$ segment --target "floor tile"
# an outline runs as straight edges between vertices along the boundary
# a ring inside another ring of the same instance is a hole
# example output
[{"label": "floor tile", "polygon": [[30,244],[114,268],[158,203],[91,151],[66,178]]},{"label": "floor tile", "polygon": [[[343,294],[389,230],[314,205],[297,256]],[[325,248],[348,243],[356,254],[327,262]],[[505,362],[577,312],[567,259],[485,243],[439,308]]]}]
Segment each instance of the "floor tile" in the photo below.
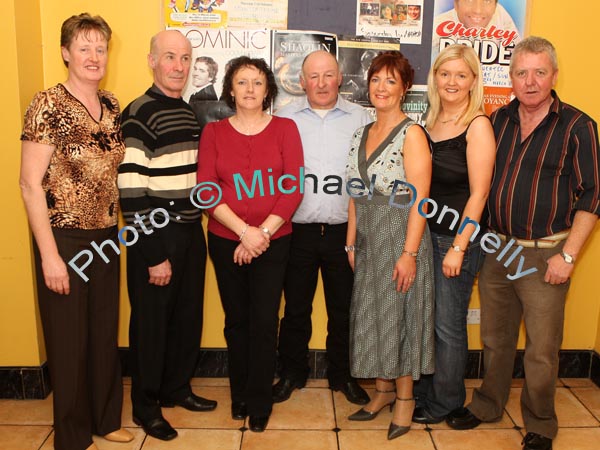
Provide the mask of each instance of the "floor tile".
[{"label": "floor tile", "polygon": [[426,431],[413,429],[406,434],[391,441],[387,440],[387,430],[366,430],[362,431],[354,430],[343,430],[338,433],[339,443],[340,450],[361,450],[370,449],[385,450],[389,449],[416,450],[433,450],[435,449],[430,436]]},{"label": "floor tile", "polygon": [[335,423],[331,391],[329,389],[313,388],[304,388],[299,390],[295,390],[290,398],[284,402],[274,404],[272,414],[267,429],[292,429],[315,430],[331,430],[335,427]]},{"label": "floor tile", "polygon": [[[217,387],[229,387],[229,378],[211,378],[205,377],[207,378],[192,378],[189,384],[193,387],[204,387],[208,386]],[[199,391],[201,392],[195,392],[202,396],[201,390],[196,389],[195,391]]]},{"label": "floor tile", "polygon": [[0,448],[3,450],[38,450],[52,432],[52,426],[28,426],[20,425],[16,426],[8,425],[0,425]]},{"label": "floor tile", "polygon": [[0,400],[0,425],[53,425],[52,398],[52,393],[45,400]]},{"label": "floor tile", "polygon": [[[555,405],[558,422],[560,427],[578,427],[599,426],[600,424],[577,398],[566,388],[557,388],[556,391]],[[512,388],[506,408],[506,409],[518,426],[524,427],[520,406],[520,397],[522,389],[518,388]]]},{"label": "floor tile", "polygon": [[206,412],[193,412],[180,407],[168,408],[162,408],[163,417],[176,429],[183,428],[213,428],[238,429],[243,426],[244,421],[231,419],[231,404],[229,387],[194,387],[195,393],[217,401],[218,405],[214,411]]},{"label": "floor tile", "polygon": [[[141,450],[235,450],[239,450],[242,437],[242,432],[237,430],[200,430],[184,429],[178,431],[179,435],[175,440],[169,441],[163,441],[148,437],[145,442]],[[103,446],[101,450],[105,450]]]},{"label": "floor tile", "polygon": [[465,387],[468,388],[475,388],[480,387],[482,383],[482,379],[466,379],[464,380],[465,384]]},{"label": "floor tile", "polygon": [[566,387],[573,388],[593,388],[599,390],[600,389],[591,379],[587,378],[561,378],[561,380]]},{"label": "floor tile", "polygon": [[600,439],[600,428],[560,428],[557,436],[553,443],[553,450],[597,450]]},{"label": "floor tile", "polygon": [[[126,428],[134,435],[134,439],[131,442],[125,443],[114,442],[108,441],[98,436],[93,436],[93,440],[94,442],[100,450],[140,450],[143,443],[146,437],[145,433],[139,428]],[[52,433],[41,448],[40,450],[54,450],[54,433]]]},{"label": "floor tile", "polygon": [[598,420],[600,418],[600,389],[592,388],[575,388],[570,390]]},{"label": "floor tile", "polygon": [[248,431],[244,432],[242,443],[241,450],[338,450],[336,435],[335,431],[300,431],[272,430],[268,429],[262,433],[255,433]]},{"label": "floor tile", "polygon": [[329,388],[329,383],[327,379],[308,379],[305,387],[308,388]]},{"label": "floor tile", "polygon": [[431,434],[437,450],[480,450],[484,449],[488,450],[516,450],[521,448],[522,435],[515,429],[499,429],[495,430],[487,429],[475,429],[473,430],[460,431],[450,430],[433,430]]}]

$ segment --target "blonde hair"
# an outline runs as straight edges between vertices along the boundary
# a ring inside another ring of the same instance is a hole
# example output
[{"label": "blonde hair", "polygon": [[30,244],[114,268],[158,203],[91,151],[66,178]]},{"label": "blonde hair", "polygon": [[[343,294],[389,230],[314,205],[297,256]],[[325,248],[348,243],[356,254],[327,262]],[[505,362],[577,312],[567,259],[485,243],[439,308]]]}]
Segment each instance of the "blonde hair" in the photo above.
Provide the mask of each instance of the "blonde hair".
[{"label": "blonde hair", "polygon": [[435,60],[428,75],[428,88],[429,110],[427,115],[426,124],[427,127],[432,127],[438,118],[441,111],[441,101],[435,80],[435,76],[441,65],[449,61],[461,59],[465,62],[472,72],[475,77],[475,84],[470,93],[468,106],[461,116],[457,120],[460,124],[467,125],[475,117],[483,112],[483,84],[482,73],[480,63],[473,48],[460,44],[454,44],[442,50]]}]

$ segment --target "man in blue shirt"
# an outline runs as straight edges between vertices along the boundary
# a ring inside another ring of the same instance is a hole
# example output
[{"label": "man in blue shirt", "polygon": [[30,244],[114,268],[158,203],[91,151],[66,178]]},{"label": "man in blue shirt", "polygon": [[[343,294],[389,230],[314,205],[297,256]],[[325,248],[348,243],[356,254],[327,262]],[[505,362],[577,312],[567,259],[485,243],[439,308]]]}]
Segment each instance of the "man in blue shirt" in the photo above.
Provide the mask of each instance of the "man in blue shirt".
[{"label": "man in blue shirt", "polygon": [[326,51],[316,51],[307,56],[302,67],[301,84],[307,94],[300,101],[282,108],[276,115],[294,120],[300,132],[304,151],[305,173],[304,197],[292,220],[293,224],[292,242],[284,287],[285,299],[285,312],[281,323],[278,349],[282,368],[280,380],[273,387],[273,402],[282,402],[288,399],[294,389],[304,387],[309,374],[308,345],[312,331],[311,323],[312,303],[316,289],[319,269],[322,275],[328,319],[327,353],[329,388],[342,392],[350,402],[362,405],[368,403],[369,397],[351,376],[349,369],[349,312],[353,281],[353,275],[345,251],[348,205],[348,195],[345,188],[344,177],[350,142],[356,129],[373,121],[365,109],[340,97],[338,92],[342,79],[336,58]]}]

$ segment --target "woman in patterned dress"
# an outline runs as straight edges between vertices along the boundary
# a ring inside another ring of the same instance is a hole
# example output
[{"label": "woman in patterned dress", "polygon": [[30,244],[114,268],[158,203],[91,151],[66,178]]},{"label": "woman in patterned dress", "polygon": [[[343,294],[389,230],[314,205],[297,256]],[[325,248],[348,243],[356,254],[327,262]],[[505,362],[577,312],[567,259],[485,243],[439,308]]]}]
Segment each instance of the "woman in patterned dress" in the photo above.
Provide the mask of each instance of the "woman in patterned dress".
[{"label": "woman in patterned dress", "polygon": [[[98,89],[105,72],[111,29],[103,18],[85,13],[66,19],[61,28],[61,49],[63,60],[68,69],[68,77],[65,82],[36,94],[26,113],[22,136],[22,158],[20,180],[23,199],[34,238],[34,252],[38,298],[53,389],[54,443],[55,450],[97,450],[91,435],[100,435],[110,441],[127,442],[133,439],[131,433],[121,428],[122,384],[117,342],[119,302],[119,264],[117,230],[118,201],[117,168],[123,157],[124,145],[120,131],[120,109],[116,98],[109,92]],[[86,269],[86,281],[66,264],[83,250],[95,256]],[[92,246],[96,242],[109,260],[105,263]]]},{"label": "woman in patterned dress", "polygon": [[406,92],[412,85],[414,72],[408,61],[399,51],[381,53],[373,61],[368,73],[369,97],[377,112],[377,121],[358,130],[353,138],[347,169],[347,180],[350,196],[347,247],[350,263],[355,273],[350,322],[351,375],[358,378],[376,378],[376,391],[370,403],[349,417],[350,420],[372,420],[386,406],[396,406],[388,432],[388,439],[393,439],[408,432],[415,403],[412,395],[413,381],[433,371],[433,292],[431,243],[425,217],[426,209],[420,201],[428,196],[431,177],[431,161],[429,145],[425,132],[402,112],[401,105]]}]

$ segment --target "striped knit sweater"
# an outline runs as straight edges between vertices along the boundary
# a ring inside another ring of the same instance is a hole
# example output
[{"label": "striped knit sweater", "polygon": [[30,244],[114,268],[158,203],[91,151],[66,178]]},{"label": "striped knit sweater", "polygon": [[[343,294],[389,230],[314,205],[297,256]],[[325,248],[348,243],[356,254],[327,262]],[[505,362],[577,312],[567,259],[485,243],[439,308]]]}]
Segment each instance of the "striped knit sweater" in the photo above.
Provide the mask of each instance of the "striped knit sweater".
[{"label": "striped knit sweater", "polygon": [[[202,211],[191,204],[189,195],[196,182],[198,144],[200,131],[196,118],[190,106],[180,98],[176,99],[164,95],[154,84],[146,93],[129,104],[122,114],[122,131],[126,147],[124,159],[119,168],[118,183],[122,213],[127,224],[136,227],[140,240],[134,244],[143,254],[148,263],[149,267],[160,263],[167,258],[164,245],[160,238],[160,229],[165,222],[191,223],[200,219]],[[168,221],[162,213],[155,211],[158,207],[167,211],[169,215]],[[128,236],[127,241],[131,242],[133,238]]]}]

